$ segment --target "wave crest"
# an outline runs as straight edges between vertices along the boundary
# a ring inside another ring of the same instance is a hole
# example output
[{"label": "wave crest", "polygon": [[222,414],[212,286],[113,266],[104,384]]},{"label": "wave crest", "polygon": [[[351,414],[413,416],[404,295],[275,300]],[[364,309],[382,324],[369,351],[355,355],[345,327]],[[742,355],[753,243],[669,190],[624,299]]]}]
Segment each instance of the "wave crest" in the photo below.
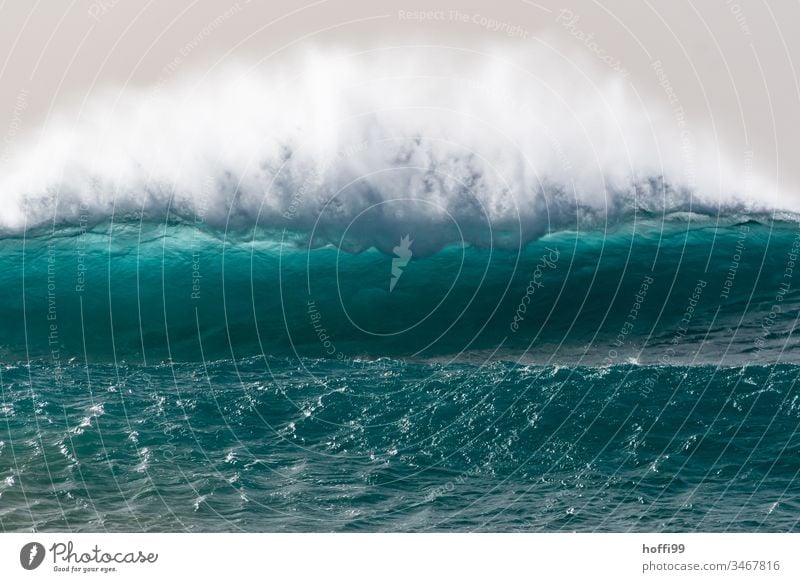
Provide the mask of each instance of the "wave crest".
[{"label": "wave crest", "polygon": [[465,67],[452,55],[409,49],[361,55],[312,54],[290,67],[248,68],[239,64],[209,75],[188,77],[150,89],[109,91],[78,111],[67,111],[42,130],[40,139],[24,144],[0,180],[4,206],[0,214],[0,227],[7,232],[50,222],[103,221],[120,215],[162,218],[170,215],[220,228],[261,227],[308,231],[314,240],[357,250],[373,245],[385,250],[404,234],[412,234],[422,254],[460,240],[474,244],[520,245],[554,230],[625,219],[637,211],[727,213],[770,208],[747,198],[739,191],[745,177],[723,158],[711,137],[695,130],[690,146],[668,113],[637,103],[621,80],[603,79],[586,66],[538,50],[525,56],[496,52],[472,56]]}]

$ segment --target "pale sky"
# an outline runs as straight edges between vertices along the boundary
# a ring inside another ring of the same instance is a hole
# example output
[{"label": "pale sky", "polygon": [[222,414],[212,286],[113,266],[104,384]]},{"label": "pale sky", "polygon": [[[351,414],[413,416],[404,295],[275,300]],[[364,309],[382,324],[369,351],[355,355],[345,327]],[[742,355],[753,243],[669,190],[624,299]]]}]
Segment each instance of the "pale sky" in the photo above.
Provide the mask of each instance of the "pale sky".
[{"label": "pale sky", "polygon": [[685,127],[711,131],[733,163],[750,166],[789,196],[800,192],[800,165],[797,161],[800,142],[800,85],[793,57],[800,54],[800,3],[747,0],[703,2],[622,2],[505,0],[488,2],[442,0],[389,2],[323,1],[314,2],[277,0],[266,2],[187,0],[142,3],[129,0],[75,0],[71,2],[6,2],[0,5],[0,151],[9,156],[19,141],[46,130],[52,115],[78,107],[89,95],[126,86],[147,86],[196,70],[211,70],[229,61],[287,62],[310,46],[355,51],[410,45],[457,48],[480,52],[490,47],[507,46],[519,51],[542,43],[558,52],[595,64],[594,74],[620,76],[647,102],[685,113]]}]

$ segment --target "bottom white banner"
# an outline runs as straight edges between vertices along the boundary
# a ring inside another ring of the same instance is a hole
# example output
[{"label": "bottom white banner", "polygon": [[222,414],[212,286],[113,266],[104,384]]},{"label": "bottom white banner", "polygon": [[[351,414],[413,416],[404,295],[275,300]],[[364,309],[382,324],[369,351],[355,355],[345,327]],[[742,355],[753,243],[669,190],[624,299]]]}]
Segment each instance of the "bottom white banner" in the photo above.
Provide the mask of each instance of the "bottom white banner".
[{"label": "bottom white banner", "polygon": [[563,534],[0,534],[0,580],[140,580],[155,576],[157,581],[173,576],[181,580],[288,580],[418,580],[593,579],[621,581],[634,580],[800,580],[798,552],[799,537],[794,534]]}]

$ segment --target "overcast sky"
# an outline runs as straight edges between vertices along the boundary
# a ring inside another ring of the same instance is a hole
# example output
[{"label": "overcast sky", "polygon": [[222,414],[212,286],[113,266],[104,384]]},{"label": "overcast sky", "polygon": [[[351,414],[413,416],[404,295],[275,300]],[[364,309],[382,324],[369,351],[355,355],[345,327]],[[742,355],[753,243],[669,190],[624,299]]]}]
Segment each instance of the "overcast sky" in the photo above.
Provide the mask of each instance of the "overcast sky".
[{"label": "overcast sky", "polygon": [[176,0],[144,3],[127,0],[77,0],[70,2],[4,2],[0,7],[0,147],[7,156],[18,142],[46,129],[52,114],[78,107],[88,95],[127,86],[148,86],[197,70],[211,70],[229,61],[291,63],[294,56],[311,46],[356,51],[424,44],[439,52],[462,48],[462,65],[491,47],[508,46],[519,52],[538,44],[592,65],[592,74],[620,77],[647,102],[685,113],[687,128],[714,131],[721,148],[736,163],[749,166],[792,196],[800,190],[799,134],[800,128],[800,84],[792,57],[800,54],[800,3],[739,0],[735,2],[624,2],[496,0],[492,2],[460,0],[402,1],[290,1],[248,2]]}]

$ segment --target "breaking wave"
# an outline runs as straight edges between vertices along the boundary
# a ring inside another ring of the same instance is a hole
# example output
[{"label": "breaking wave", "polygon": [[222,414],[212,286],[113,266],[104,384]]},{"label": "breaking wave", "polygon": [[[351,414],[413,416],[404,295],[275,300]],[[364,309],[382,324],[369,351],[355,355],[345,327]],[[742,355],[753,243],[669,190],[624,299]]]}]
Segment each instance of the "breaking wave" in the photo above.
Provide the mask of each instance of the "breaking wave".
[{"label": "breaking wave", "polygon": [[285,229],[303,232],[316,244],[334,244],[355,252],[374,246],[389,253],[399,238],[413,229],[417,255],[431,254],[451,243],[517,248],[556,230],[593,228],[630,220],[640,212],[655,214],[694,212],[713,216],[795,209],[793,203],[749,171],[725,160],[713,136],[695,127],[689,135],[669,112],[646,106],[622,81],[591,76],[591,67],[539,50],[520,55],[495,51],[465,55],[456,50],[431,53],[408,48],[355,55],[319,52],[287,67],[231,65],[211,72],[162,82],[153,87],[112,90],[50,119],[38,138],[21,143],[0,173],[0,228],[8,235],[27,229],[133,219],[199,221],[218,229]]}]

